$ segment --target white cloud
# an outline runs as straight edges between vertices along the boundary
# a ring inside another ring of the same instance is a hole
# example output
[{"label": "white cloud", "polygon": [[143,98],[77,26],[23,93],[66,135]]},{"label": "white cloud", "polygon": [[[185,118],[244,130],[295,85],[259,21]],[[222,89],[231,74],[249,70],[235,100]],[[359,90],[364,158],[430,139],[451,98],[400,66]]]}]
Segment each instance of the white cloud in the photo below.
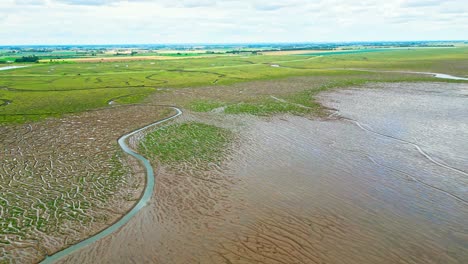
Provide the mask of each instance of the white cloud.
[{"label": "white cloud", "polygon": [[441,4],[443,2],[439,0],[404,0],[401,6],[406,7],[424,7],[437,6]]},{"label": "white cloud", "polygon": [[465,0],[436,1],[432,0],[364,0],[357,2],[342,0],[320,0],[316,1],[302,0],[226,0],[222,1],[210,0],[53,0],[2,0],[0,4],[0,27],[4,37],[0,40],[0,44],[30,44],[87,43],[91,44],[106,43],[172,43],[273,42],[300,42],[381,40],[454,39],[468,39],[468,5]]},{"label": "white cloud", "polygon": [[41,5],[45,4],[45,0],[17,0],[14,2],[18,5]]},{"label": "white cloud", "polygon": [[108,5],[125,2],[144,2],[145,0],[98,0],[54,0],[59,3],[63,3],[71,5],[80,5],[99,6],[103,6]]}]

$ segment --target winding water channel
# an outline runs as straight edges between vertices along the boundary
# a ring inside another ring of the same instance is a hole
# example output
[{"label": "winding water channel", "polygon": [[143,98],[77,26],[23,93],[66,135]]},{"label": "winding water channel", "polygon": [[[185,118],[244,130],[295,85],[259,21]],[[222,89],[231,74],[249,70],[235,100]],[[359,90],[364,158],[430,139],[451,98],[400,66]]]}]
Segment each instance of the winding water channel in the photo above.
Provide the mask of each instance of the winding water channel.
[{"label": "winding water channel", "polygon": [[176,107],[169,107],[177,112],[174,115],[158,121],[125,135],[118,139],[118,143],[124,152],[132,156],[141,162],[144,166],[146,170],[146,184],[143,195],[137,204],[125,215],[119,220],[99,233],[80,242],[54,254],[54,255],[46,257],[41,263],[45,264],[54,263],[62,258],[87,246],[111,234],[123,226],[144,207],[151,198],[154,189],[155,181],[155,177],[153,169],[150,163],[147,159],[130,148],[126,142],[130,137],[142,131],[173,119],[181,115],[182,111]]}]

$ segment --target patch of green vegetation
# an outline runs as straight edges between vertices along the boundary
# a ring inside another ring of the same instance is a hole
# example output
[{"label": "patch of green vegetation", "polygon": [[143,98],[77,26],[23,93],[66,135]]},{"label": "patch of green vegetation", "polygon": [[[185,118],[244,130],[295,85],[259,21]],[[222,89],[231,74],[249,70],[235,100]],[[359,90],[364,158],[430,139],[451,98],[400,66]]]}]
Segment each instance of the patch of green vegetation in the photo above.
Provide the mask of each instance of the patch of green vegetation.
[{"label": "patch of green vegetation", "polygon": [[[121,98],[116,102],[123,103],[134,103],[139,101],[145,96],[134,94],[133,88],[118,88],[114,89],[96,89],[72,91],[26,92],[4,91],[0,91],[0,98],[7,99],[13,103],[0,108],[0,123],[19,123],[27,121],[34,121],[49,117],[58,117],[67,113],[74,113],[102,107],[108,106],[109,101],[115,98],[119,98],[123,94],[131,94],[126,98]],[[138,91],[148,94],[155,89],[147,88],[142,88]]]},{"label": "patch of green vegetation", "polygon": [[16,59],[16,57],[0,57],[0,61],[3,61],[4,63],[9,62],[14,62]]},{"label": "patch of green vegetation", "polygon": [[295,104],[294,103],[278,101],[274,99],[265,99],[261,101],[253,103],[246,103],[242,102],[237,104],[228,105],[225,109],[225,114],[249,114],[254,115],[265,116],[273,114],[284,113],[299,114],[297,115],[304,114],[310,112],[310,110],[308,107]]},{"label": "patch of green vegetation", "polygon": [[219,162],[224,151],[232,135],[229,130],[207,124],[195,122],[189,122],[185,123],[169,125],[161,128],[147,135],[141,142],[139,146],[139,151],[145,155],[158,159],[164,163],[188,161],[215,162]]},{"label": "patch of green vegetation", "polygon": [[47,114],[40,114],[26,115],[20,114],[4,115],[0,115],[0,124],[15,123],[19,123],[30,122],[39,121],[48,118],[53,117],[57,117],[61,116],[61,114],[57,114],[49,113]]},{"label": "patch of green vegetation", "polygon": [[121,157],[122,153],[120,151],[113,155],[113,156],[110,161],[110,164],[112,164],[112,170],[109,175],[108,179],[111,184],[111,186],[116,186],[124,181],[125,175],[128,171],[128,169],[124,167],[121,161]]},{"label": "patch of green vegetation", "polygon": [[150,94],[151,93],[138,93],[136,94],[132,94],[124,95],[114,99],[113,101],[117,103],[124,104],[131,104],[140,102]]},{"label": "patch of green vegetation", "polygon": [[205,56],[210,55],[212,54],[202,53],[190,53],[178,52],[176,53],[156,53],[157,56],[161,56],[176,57],[190,57]]},{"label": "patch of green vegetation", "polygon": [[196,112],[207,112],[212,111],[212,110],[223,106],[225,103],[217,101],[211,100],[195,100],[191,102],[190,102],[188,106],[189,109]]},{"label": "patch of green vegetation", "polygon": [[359,86],[364,84],[369,80],[363,79],[353,79],[349,80],[344,80],[332,81],[318,87],[305,90],[297,93],[293,93],[282,97],[271,96],[270,98],[265,98],[258,100],[253,100],[250,102],[243,102],[229,105],[225,108],[224,112],[228,114],[248,114],[262,116],[267,116],[282,113],[288,113],[298,115],[310,113],[321,116],[320,115],[324,114],[324,108],[319,104],[314,96],[323,91],[335,88],[340,88],[354,86]]},{"label": "patch of green vegetation", "polygon": [[310,53],[299,54],[298,56],[302,56],[321,55],[323,56],[336,55],[354,54],[361,53],[376,52],[380,52],[396,50],[398,49],[394,49],[386,48],[388,49],[374,48],[366,48],[364,49],[345,50],[329,51],[321,51]]},{"label": "patch of green vegetation", "polygon": [[399,70],[414,71],[437,72],[458,75],[465,75],[468,69],[468,63],[466,60],[468,57],[468,48],[410,48],[406,49],[399,49],[366,53],[342,54],[334,54],[315,58],[307,61],[293,60],[284,63],[284,66],[293,67],[299,67],[304,69],[311,68],[364,68],[376,70]]}]

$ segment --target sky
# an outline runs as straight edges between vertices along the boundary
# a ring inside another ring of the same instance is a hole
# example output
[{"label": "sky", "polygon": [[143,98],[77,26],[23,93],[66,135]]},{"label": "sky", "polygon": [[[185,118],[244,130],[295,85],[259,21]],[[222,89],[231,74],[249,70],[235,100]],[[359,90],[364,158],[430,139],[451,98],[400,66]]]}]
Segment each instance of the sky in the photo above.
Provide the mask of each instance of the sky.
[{"label": "sky", "polygon": [[326,42],[361,41],[448,40],[468,40],[468,0],[362,0],[358,1],[344,0],[204,0],[0,0],[0,45],[83,44],[159,44],[182,43],[254,43],[277,42]]}]

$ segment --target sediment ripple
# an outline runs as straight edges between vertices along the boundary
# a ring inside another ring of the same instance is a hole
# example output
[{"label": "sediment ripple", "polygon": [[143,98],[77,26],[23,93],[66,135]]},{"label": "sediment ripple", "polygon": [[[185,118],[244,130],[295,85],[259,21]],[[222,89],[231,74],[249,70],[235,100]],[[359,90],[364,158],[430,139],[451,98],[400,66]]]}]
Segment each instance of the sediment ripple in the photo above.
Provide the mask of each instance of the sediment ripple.
[{"label": "sediment ripple", "polygon": [[151,198],[153,192],[155,177],[153,169],[149,161],[144,157],[134,151],[128,146],[126,142],[130,137],[139,133],[147,129],[168,121],[180,116],[182,112],[179,108],[173,107],[169,107],[177,112],[175,114],[134,131],[119,138],[118,142],[123,151],[140,161],[144,166],[146,170],[146,185],[143,194],[137,204],[126,214],[116,222],[99,233],[76,244],[51,256],[47,256],[46,259],[41,262],[43,264],[54,263],[62,258],[87,246],[111,234],[123,226],[146,205]]}]

